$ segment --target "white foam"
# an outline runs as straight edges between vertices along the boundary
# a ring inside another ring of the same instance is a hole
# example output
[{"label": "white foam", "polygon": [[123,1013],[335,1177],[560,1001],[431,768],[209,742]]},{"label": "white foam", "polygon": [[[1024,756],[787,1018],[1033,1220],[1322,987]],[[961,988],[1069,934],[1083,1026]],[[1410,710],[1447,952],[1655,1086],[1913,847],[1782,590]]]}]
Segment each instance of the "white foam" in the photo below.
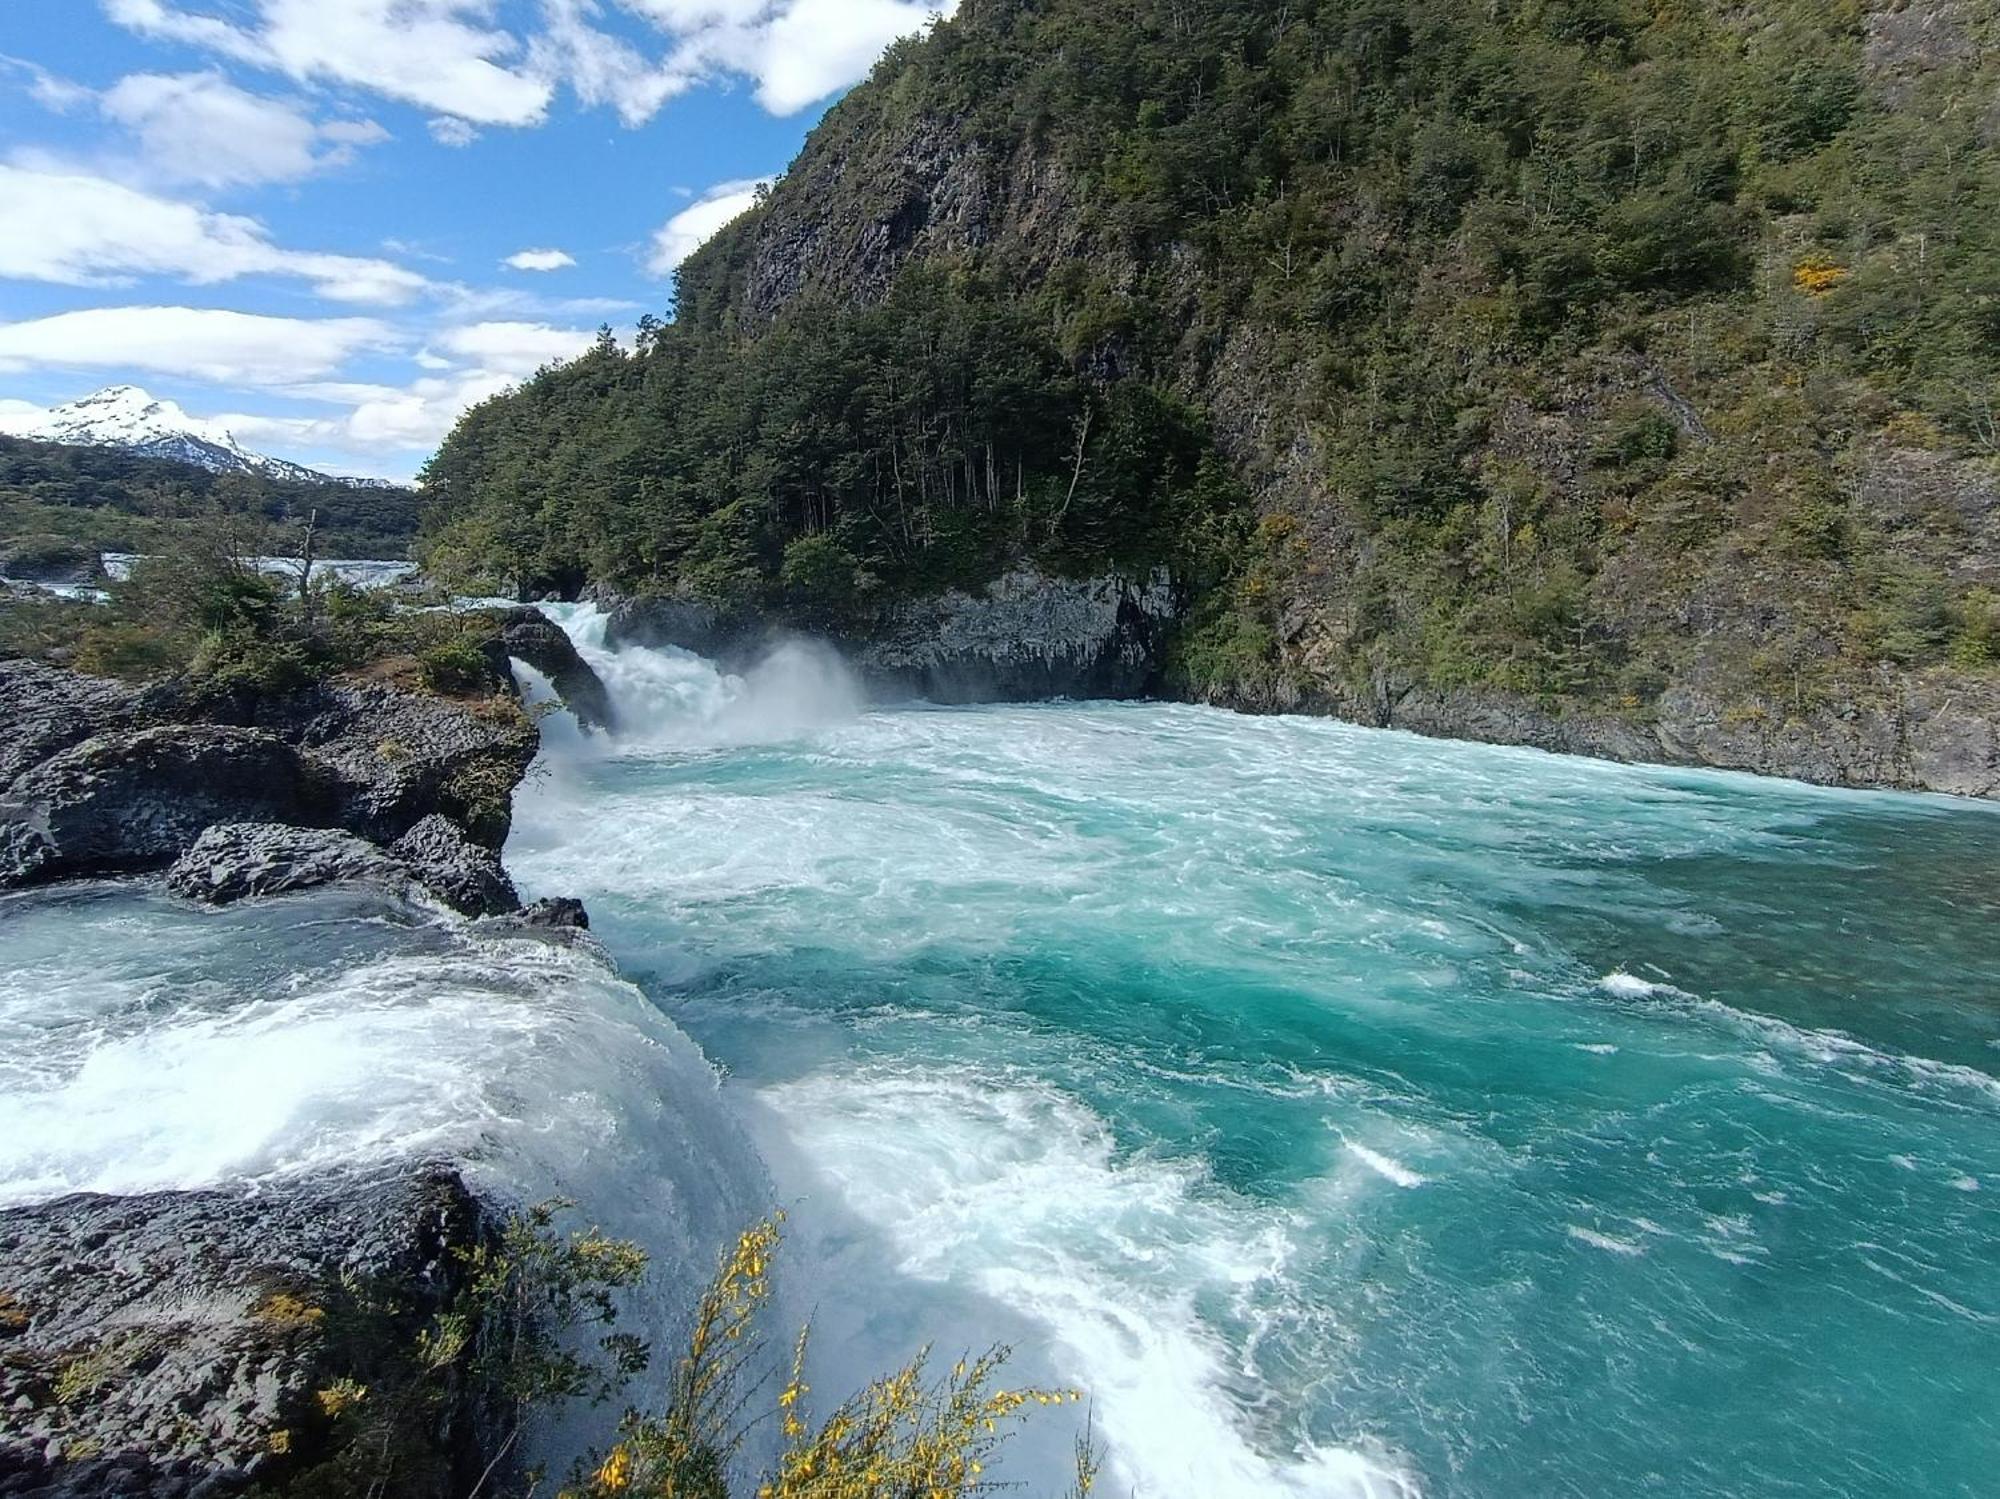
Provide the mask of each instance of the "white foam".
[{"label": "white foam", "polygon": [[1255,1499],[1276,1495],[1410,1499],[1416,1488],[1391,1460],[1354,1447],[1304,1443],[1278,1451],[1251,1436],[1251,1417],[1229,1393],[1236,1358],[1197,1308],[1210,1295],[1237,1307],[1283,1289],[1302,1225],[1267,1207],[1236,1201],[1190,1162],[1120,1154],[1105,1123],[1081,1104],[1034,1080],[961,1068],[907,1071],[885,1068],[825,1070],[764,1091],[771,1112],[852,1210],[890,1243],[901,1273],[991,1298],[1032,1320],[1050,1342],[1059,1375],[1089,1392],[1116,1488],[1136,1495]]},{"label": "white foam", "polygon": [[857,679],[835,650],[821,642],[801,638],[778,642],[743,674],[725,672],[711,661],[680,648],[605,647],[607,617],[593,604],[548,607],[606,686],[620,721],[616,739],[629,751],[732,747],[788,741],[856,719],[865,699]]},{"label": "white foam", "polygon": [[1372,1170],[1399,1187],[1407,1189],[1423,1186],[1429,1181],[1428,1177],[1413,1170],[1394,1159],[1351,1140],[1344,1142],[1346,1150]]},{"label": "white foam", "polygon": [[1568,1225],[1566,1231],[1570,1238],[1604,1251],[1624,1256],[1639,1256],[1645,1254],[1645,1246],[1638,1242],[1605,1234],[1580,1225]]},{"label": "white foam", "polygon": [[1617,970],[1598,979],[1598,987],[1619,998],[1632,999],[1648,998],[1666,994],[1676,994],[1680,992],[1670,985],[1647,980],[1621,970]]}]

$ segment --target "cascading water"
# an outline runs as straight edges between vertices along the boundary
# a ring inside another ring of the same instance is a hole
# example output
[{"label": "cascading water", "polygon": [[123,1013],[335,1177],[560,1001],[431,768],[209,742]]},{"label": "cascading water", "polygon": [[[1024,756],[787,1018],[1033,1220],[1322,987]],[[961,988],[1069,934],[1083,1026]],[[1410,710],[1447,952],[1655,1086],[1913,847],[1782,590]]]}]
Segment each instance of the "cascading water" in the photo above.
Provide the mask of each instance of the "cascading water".
[{"label": "cascading water", "polygon": [[[1983,806],[1607,764],[1166,705],[869,710],[835,657],[798,645],[737,676],[680,651],[607,650],[598,613],[573,605],[562,618],[611,688],[627,731],[609,741],[550,714],[541,772],[520,792],[509,862],[527,894],[582,894],[623,978],[589,949],[462,923],[353,890],[207,912],[119,882],[0,899],[0,1200],[263,1180],[383,1160],[449,1157],[517,1201],[561,1193],[653,1251],[657,1273],[640,1324],[664,1344],[723,1241],[775,1204],[791,1209],[784,1315],[815,1318],[814,1398],[833,1397],[932,1343],[942,1356],[1006,1341],[1019,1377],[1085,1388],[1111,1494],[1166,1499],[1323,1495],[1978,1493],[2000,1452],[2000,938],[2000,815]],[[1034,1423],[1002,1474],[1059,1493],[1074,1423],[1066,1410]]]},{"label": "cascading water", "polygon": [[[932,1341],[944,1352],[1009,1340],[1029,1372],[1089,1389],[1110,1492],[1188,1499],[1259,1495],[1974,1493],[2000,1453],[2000,1078],[2000,816],[1986,806],[1610,764],[1174,706],[1093,704],[862,712],[838,662],[808,653],[735,677],[684,653],[605,649],[600,615],[578,606],[564,618],[635,732],[613,742],[551,739],[547,773],[522,794],[509,864],[533,893],[582,893],[624,970],[723,1066],[801,1240],[796,1261],[820,1317],[819,1389],[835,1389]],[[1057,1492],[1066,1428],[1023,1452],[1013,1474]]]}]

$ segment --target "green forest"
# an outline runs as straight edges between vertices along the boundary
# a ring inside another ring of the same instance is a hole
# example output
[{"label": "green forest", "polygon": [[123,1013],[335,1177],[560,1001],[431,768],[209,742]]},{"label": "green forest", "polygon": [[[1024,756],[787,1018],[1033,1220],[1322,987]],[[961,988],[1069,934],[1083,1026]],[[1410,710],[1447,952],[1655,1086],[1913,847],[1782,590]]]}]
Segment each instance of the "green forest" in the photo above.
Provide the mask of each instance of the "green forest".
[{"label": "green forest", "polygon": [[1177,669],[1191,694],[1277,702],[1385,673],[1437,686],[1481,685],[1638,711],[1672,682],[1703,674],[1794,703],[1884,669],[1989,673],[2000,660],[2000,227],[1999,20],[1982,7],[1796,0],[966,0],[956,18],[898,46],[827,116],[783,180],[678,272],[674,312],[471,411],[426,470],[424,556],[437,572],[537,593],[596,580],[819,622],[864,622],[881,601],[978,581],[1020,561],[1065,574],[1171,567],[1192,603]]},{"label": "green forest", "polygon": [[223,515],[255,519],[268,526],[275,541],[296,543],[315,514],[316,547],[319,555],[392,560],[406,556],[417,528],[417,498],[407,489],[280,481],[249,473],[217,474],[190,463],[105,447],[87,447],[0,437],[0,533],[18,543],[66,541],[112,551],[141,552],[159,550],[190,519]]}]

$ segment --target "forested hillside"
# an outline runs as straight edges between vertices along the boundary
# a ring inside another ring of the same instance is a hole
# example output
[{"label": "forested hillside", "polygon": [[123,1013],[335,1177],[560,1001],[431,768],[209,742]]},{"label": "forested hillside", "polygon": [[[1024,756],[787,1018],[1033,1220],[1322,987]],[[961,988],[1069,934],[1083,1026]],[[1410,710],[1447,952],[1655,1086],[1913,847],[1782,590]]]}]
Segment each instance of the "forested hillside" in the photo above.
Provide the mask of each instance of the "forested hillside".
[{"label": "forested hillside", "polygon": [[428,470],[433,558],[533,588],[600,580],[819,618],[864,615],[874,600],[986,577],[1017,559],[1068,572],[1172,566],[1193,602],[1175,665],[1184,692],[1385,717],[1400,696],[1471,692],[1643,722],[1677,688],[1746,720],[1845,711],[1925,685],[1961,701],[2000,702],[2000,15],[1948,0],[969,0],[954,20],[896,48],[824,122],[769,197],[681,268],[676,318],[540,376],[468,416]]},{"label": "forested hillside", "polygon": [[261,519],[272,527],[274,543],[296,544],[308,519],[316,515],[316,545],[320,556],[395,559],[406,555],[417,528],[417,500],[409,489],[292,482],[251,474],[218,474],[189,463],[102,447],[87,447],[0,437],[0,537],[12,543],[58,539],[116,551],[146,552],[172,546],[177,522],[218,512]]}]

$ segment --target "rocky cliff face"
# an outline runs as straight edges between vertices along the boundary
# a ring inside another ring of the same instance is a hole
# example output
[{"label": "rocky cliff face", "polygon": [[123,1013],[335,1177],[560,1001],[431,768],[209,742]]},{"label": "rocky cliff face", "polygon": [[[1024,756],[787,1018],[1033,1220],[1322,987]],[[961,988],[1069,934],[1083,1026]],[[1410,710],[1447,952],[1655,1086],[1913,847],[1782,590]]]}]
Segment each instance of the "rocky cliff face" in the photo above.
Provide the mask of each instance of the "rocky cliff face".
[{"label": "rocky cliff face", "polygon": [[[1181,598],[1164,570],[1138,582],[1113,576],[1063,580],[1026,568],[1015,570],[975,593],[953,590],[932,598],[897,601],[860,626],[825,633],[877,697],[955,703],[1141,697],[1159,688],[1167,648],[1180,617]],[[606,640],[612,645],[675,646],[714,658],[730,669],[746,668],[794,629],[787,621],[760,616],[729,616],[685,599],[602,596],[610,611]]]},{"label": "rocky cliff face", "polygon": [[[1094,57],[1068,6],[977,5],[834,110],[767,201],[689,264],[688,313],[737,330],[767,328],[804,301],[873,305],[917,265],[985,274],[1061,326],[1076,370],[1102,382],[1140,373],[1197,404],[1265,522],[1234,586],[1256,660],[1189,684],[1203,700],[1254,709],[1299,708],[1455,736],[1801,776],[1818,781],[1994,795],[2000,509],[1988,413],[1954,438],[1901,365],[1856,348],[1952,335],[1922,321],[1927,258],[1917,238],[1856,240],[1773,181],[1730,185],[1741,276],[1625,296],[1615,314],[1541,347],[1514,321],[1530,267],[1483,265],[1468,249],[1526,190],[1503,169],[1478,221],[1450,198],[1505,140],[1450,145],[1428,124],[1408,151],[1312,190],[1303,158],[1265,184],[1244,183],[1202,156],[1194,122],[1257,120],[1243,137],[1273,151],[1308,102],[1334,138],[1361,125],[1359,98],[1396,68],[1417,83],[1457,64],[1447,40],[1422,34],[1423,7],[1388,6],[1373,28],[1338,6],[1220,8],[1268,56],[1310,30],[1338,85],[1260,117],[1253,83],[1149,73]],[[1956,0],[1872,0],[1851,28],[1773,1],[1694,8],[1717,48],[1674,65],[1726,69],[1749,48],[1836,81],[1839,108],[1785,148],[1796,158],[1944,131],[1964,100],[1990,96],[1991,18]],[[1574,57],[1605,94],[1646,98],[1649,47],[1671,48],[1636,21],[1623,45]],[[1578,218],[1558,292],[1597,296],[1606,269]],[[1118,24],[1171,56],[1176,17],[1141,10]],[[1526,53],[1546,39],[1519,17],[1492,40]],[[1230,182],[1205,198],[1160,196],[1194,173]],[[1989,173],[1994,132],[1982,126],[1965,144]],[[1415,371],[1392,402],[1377,399],[1386,372]],[[1060,88],[1086,128],[1038,103]],[[1368,171],[1399,172],[1402,195],[1378,193]],[[1439,223],[1460,223],[1456,236],[1410,250]],[[978,105],[1009,99],[1018,129]]]},{"label": "rocky cliff face", "polygon": [[468,915],[494,915],[520,904],[497,857],[511,823],[511,795],[539,747],[534,726],[515,698],[508,657],[526,658],[557,682],[583,721],[602,726],[611,714],[604,688],[560,631],[534,610],[510,614],[493,640],[486,695],[457,700],[363,679],[323,683],[286,693],[204,697],[171,682],[136,688],[27,661],[0,661],[0,714],[12,731],[0,750],[0,888],[89,876],[173,869],[175,889],[202,898],[235,899],[299,888],[328,879],[374,877],[394,883],[410,881]]},{"label": "rocky cliff face", "polygon": [[[456,1296],[467,1273],[462,1257],[492,1233],[483,1211],[454,1172],[439,1167],[241,1190],[69,1197],[0,1214],[0,1495],[60,1499],[222,1499],[308,1471],[327,1457],[340,1379],[385,1401],[412,1373],[419,1332]],[[485,1465],[495,1392],[457,1383],[439,1408],[399,1436],[395,1493],[443,1498],[468,1493]]]}]

